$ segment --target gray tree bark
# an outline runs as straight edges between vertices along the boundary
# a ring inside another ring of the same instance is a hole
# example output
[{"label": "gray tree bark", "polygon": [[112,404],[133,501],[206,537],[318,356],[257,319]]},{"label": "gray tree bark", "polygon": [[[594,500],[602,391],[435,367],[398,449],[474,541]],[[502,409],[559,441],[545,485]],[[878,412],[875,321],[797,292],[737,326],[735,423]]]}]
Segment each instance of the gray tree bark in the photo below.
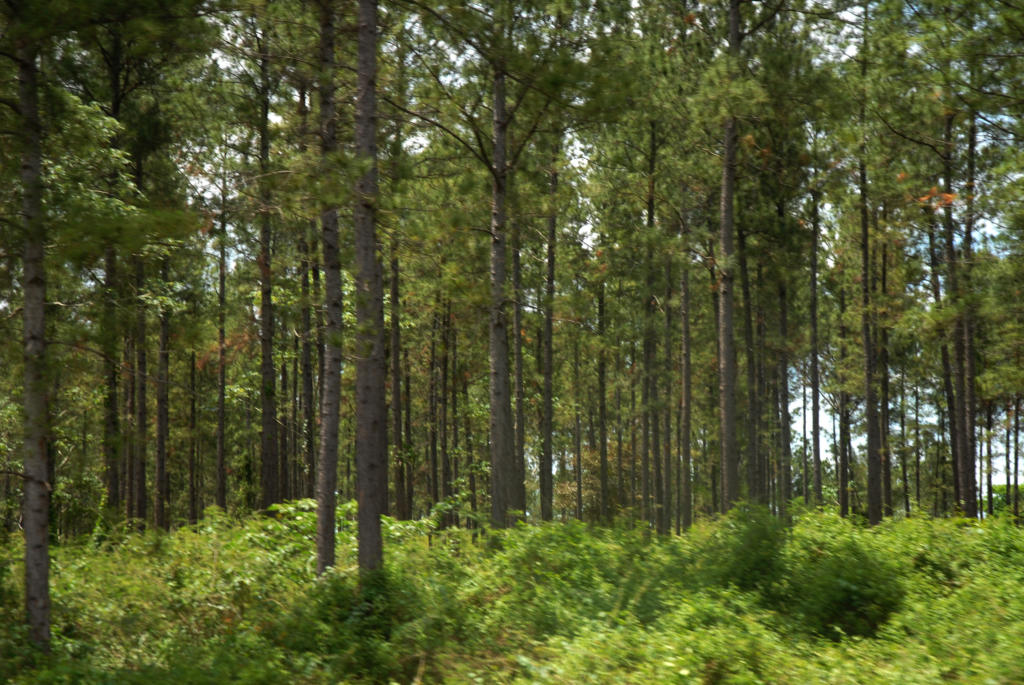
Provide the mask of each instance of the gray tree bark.
[{"label": "gray tree bark", "polygon": [[[721,482],[722,490],[721,511],[728,511],[739,497],[738,469],[739,459],[736,435],[736,358],[734,344],[734,296],[733,289],[734,231],[734,202],[737,142],[736,117],[730,114],[724,123],[723,140],[724,145],[721,190],[719,240],[720,263],[719,292],[719,320],[718,324]],[[740,0],[730,0],[728,18],[728,48],[731,59],[739,59],[740,39]]]},{"label": "gray tree bark", "polygon": [[382,272],[376,234],[376,207],[378,194],[376,111],[377,41],[377,0],[360,0],[358,6],[357,85],[355,128],[356,155],[366,169],[357,182],[355,190],[354,235],[356,268],[355,295],[357,326],[356,349],[356,455],[358,518],[358,560],[360,571],[365,573],[379,568],[383,560],[381,517],[387,509],[387,421]]},{"label": "gray tree bark", "polygon": [[23,239],[23,271],[24,431],[23,456],[24,482],[22,515],[25,540],[25,598],[30,640],[40,649],[49,651],[51,638],[50,621],[49,568],[49,516],[52,485],[49,478],[50,436],[45,308],[46,302],[46,283],[45,260],[46,231],[42,213],[42,127],[39,110],[36,44],[24,38],[16,47],[18,70],[18,100],[23,136],[20,162],[21,200]]},{"label": "gray tree bark", "polygon": [[[321,240],[323,252],[326,316],[321,384],[322,388],[320,452],[317,467],[317,538],[318,574],[323,574],[335,561],[335,522],[338,456],[343,311],[337,206],[327,205],[321,211]],[[333,0],[324,0],[320,6],[319,78],[321,159],[326,173],[329,161],[337,150],[335,88],[333,77],[335,66],[335,4]]]}]

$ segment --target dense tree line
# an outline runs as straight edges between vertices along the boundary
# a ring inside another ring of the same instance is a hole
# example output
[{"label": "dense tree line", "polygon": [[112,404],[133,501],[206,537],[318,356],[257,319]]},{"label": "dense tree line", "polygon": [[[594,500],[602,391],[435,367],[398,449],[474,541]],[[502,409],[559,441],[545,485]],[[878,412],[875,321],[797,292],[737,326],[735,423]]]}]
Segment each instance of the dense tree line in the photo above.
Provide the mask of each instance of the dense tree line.
[{"label": "dense tree line", "polygon": [[1022,132],[1024,9],[1011,2],[719,2],[404,2],[292,0],[57,3],[10,0],[0,11],[0,328],[4,333],[0,403],[0,524],[5,535],[24,529],[28,614],[34,641],[48,644],[47,545],[120,526],[168,528],[196,522],[209,505],[240,513],[316,496],[320,572],[334,563],[335,499],[358,500],[361,568],[381,564],[380,516],[433,517],[437,526],[506,526],[523,519],[625,520],[666,534],[748,499],[784,517],[797,500],[880,522],[884,516],[1017,513],[1024,271],[1019,140]]}]

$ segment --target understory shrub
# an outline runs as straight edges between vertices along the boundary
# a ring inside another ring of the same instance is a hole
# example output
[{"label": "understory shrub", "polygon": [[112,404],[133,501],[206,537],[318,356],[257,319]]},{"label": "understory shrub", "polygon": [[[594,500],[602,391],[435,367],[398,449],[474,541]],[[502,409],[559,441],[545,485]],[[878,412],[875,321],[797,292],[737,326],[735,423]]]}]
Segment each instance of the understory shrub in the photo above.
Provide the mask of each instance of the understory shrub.
[{"label": "understory shrub", "polygon": [[875,532],[855,528],[853,524],[834,515],[822,514],[801,517],[790,530],[779,564],[782,570],[776,600],[780,610],[792,614],[806,630],[837,640],[845,635],[870,636],[898,609],[904,595],[902,571],[871,539]]},{"label": "understory shrub", "polygon": [[15,543],[1,549],[6,568],[0,575],[0,680],[15,683],[388,683],[392,682],[651,683],[857,683],[1024,682],[1024,533],[1006,522],[895,520],[869,529],[828,514],[806,512],[787,527],[762,508],[742,507],[716,521],[702,522],[684,536],[661,538],[640,527],[600,528],[575,522],[522,526],[506,531],[435,530],[429,523],[384,521],[386,564],[380,573],[358,577],[350,505],[339,508],[337,566],[322,578],[315,578],[315,514],[309,501],[278,506],[270,514],[234,521],[214,509],[203,523],[168,534],[115,531],[82,544],[54,546],[52,583],[54,643],[50,657],[31,651],[22,625],[21,551]]}]

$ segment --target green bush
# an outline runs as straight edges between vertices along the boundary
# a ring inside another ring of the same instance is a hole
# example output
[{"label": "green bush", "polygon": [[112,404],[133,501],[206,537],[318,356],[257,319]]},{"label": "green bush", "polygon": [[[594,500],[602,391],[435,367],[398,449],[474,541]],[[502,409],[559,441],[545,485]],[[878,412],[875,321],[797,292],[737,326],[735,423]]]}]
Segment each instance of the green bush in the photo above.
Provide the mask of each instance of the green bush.
[{"label": "green bush", "polygon": [[870,543],[869,538],[875,533],[856,528],[849,522],[832,515],[802,516],[792,529],[780,560],[782,571],[779,587],[775,591],[779,609],[796,617],[805,629],[836,640],[845,635],[870,636],[898,609],[904,595],[901,572],[897,564],[887,559],[885,554]]},{"label": "green bush", "polygon": [[315,578],[315,513],[309,501],[278,506],[269,514],[236,521],[213,509],[202,523],[167,535],[110,529],[103,537],[53,548],[53,654],[44,657],[29,648],[24,628],[17,542],[1,550],[6,570],[0,570],[0,678],[13,683],[386,683],[390,682],[655,683],[843,683],[1024,682],[1024,532],[1006,522],[896,520],[868,530],[829,514],[804,513],[788,528],[762,509],[742,507],[719,520],[701,523],[684,536],[659,538],[640,528],[598,528],[577,523],[531,526],[481,533],[385,519],[386,563],[383,571],[359,580],[350,507],[340,508],[337,567],[322,578]]},{"label": "green bush", "polygon": [[780,556],[785,540],[785,525],[765,507],[740,503],[718,521],[707,528],[704,539],[697,543],[697,556],[696,581],[703,585],[729,586],[746,591],[766,591],[777,581],[780,571]]}]

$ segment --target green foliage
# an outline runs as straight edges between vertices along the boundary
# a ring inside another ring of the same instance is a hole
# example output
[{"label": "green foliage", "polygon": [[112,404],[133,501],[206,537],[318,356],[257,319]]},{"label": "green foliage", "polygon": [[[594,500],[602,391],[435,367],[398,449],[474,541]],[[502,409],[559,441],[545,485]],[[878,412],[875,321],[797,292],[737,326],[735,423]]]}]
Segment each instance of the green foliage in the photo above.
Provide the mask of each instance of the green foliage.
[{"label": "green foliage", "polygon": [[868,530],[827,514],[805,513],[786,529],[762,509],[743,507],[680,538],[659,539],[636,529],[591,528],[579,523],[524,526],[505,531],[435,530],[422,522],[383,522],[389,553],[384,570],[361,578],[354,564],[353,504],[340,506],[338,567],[317,580],[313,567],[314,506],[307,500],[275,506],[268,515],[236,521],[211,508],[202,524],[170,534],[135,534],[107,527],[102,538],[54,549],[54,654],[45,657],[28,649],[22,622],[17,545],[3,548],[0,576],[0,676],[14,683],[325,683],[450,682],[605,683],[771,682],[776,683],[1019,682],[1024,676],[1024,648],[1017,638],[1024,626],[1024,534],[1005,519],[974,522],[908,519]]},{"label": "green foliage", "polygon": [[706,529],[707,537],[700,543],[699,566],[699,576],[704,583],[723,586],[732,586],[745,591],[768,591],[780,572],[780,552],[785,540],[785,529],[781,522],[765,508],[742,504],[736,507],[717,524]]},{"label": "green foliage", "polygon": [[781,565],[784,569],[778,590],[780,607],[791,613],[805,629],[836,639],[846,635],[872,636],[899,606],[904,594],[901,578],[901,570],[893,560],[899,556],[899,550],[878,549],[870,533],[858,530],[849,522],[833,514],[802,518],[793,529],[782,554]]}]

